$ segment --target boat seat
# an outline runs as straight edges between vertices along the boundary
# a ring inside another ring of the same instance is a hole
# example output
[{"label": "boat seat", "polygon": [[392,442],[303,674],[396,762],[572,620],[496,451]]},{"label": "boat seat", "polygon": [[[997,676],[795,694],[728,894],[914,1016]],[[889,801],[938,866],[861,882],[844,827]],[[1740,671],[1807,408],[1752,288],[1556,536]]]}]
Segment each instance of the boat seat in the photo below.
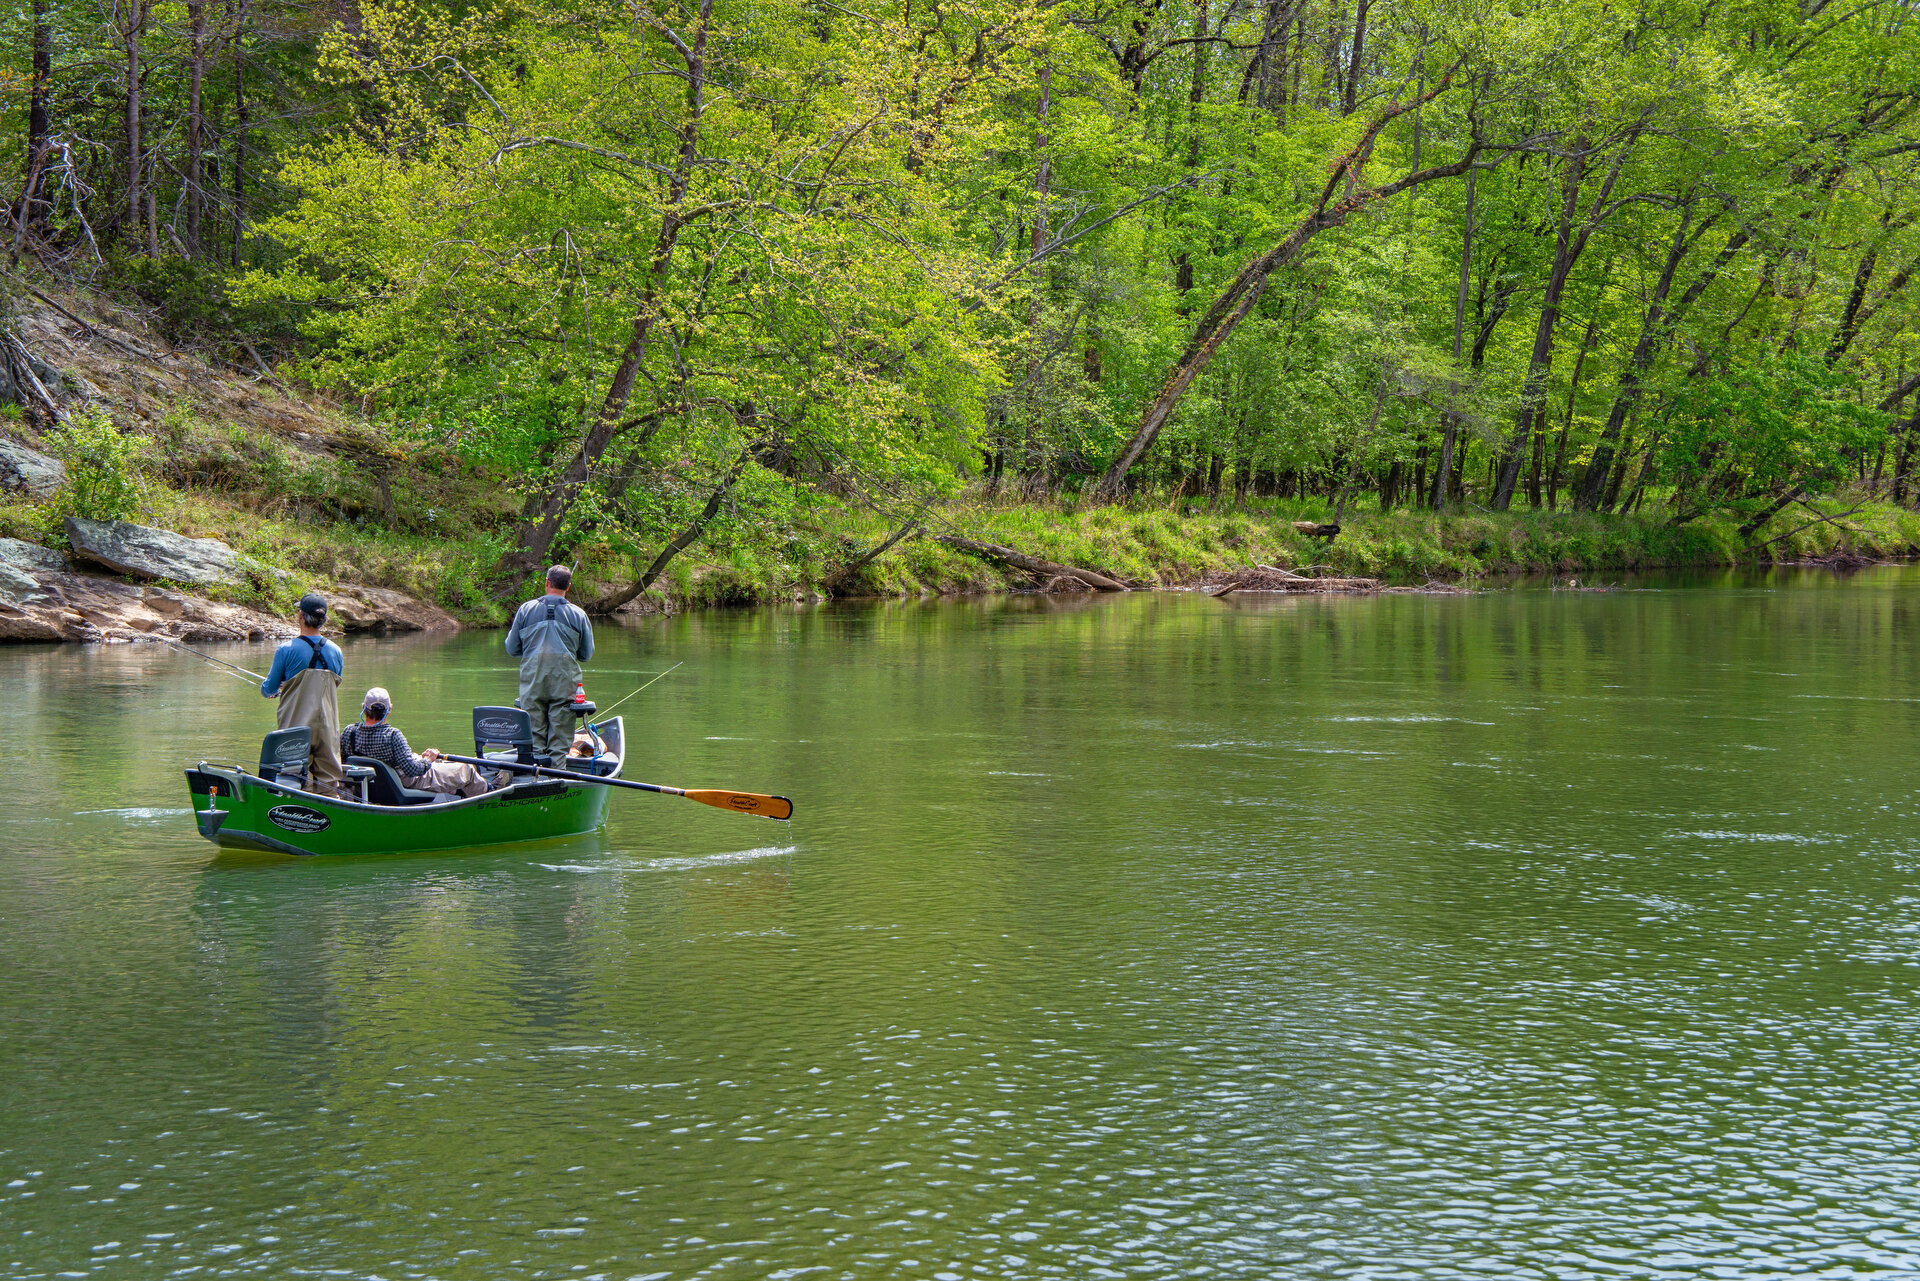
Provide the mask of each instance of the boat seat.
[{"label": "boat seat", "polygon": [[393,807],[432,803],[444,794],[406,787],[390,764],[373,758],[353,756],[346,759],[347,764],[371,768],[374,774],[368,782],[368,796],[370,804]]},{"label": "boat seat", "polygon": [[[528,712],[516,707],[478,706],[473,709],[474,755],[491,760],[509,761],[525,765],[534,765],[532,730]],[[507,751],[490,751],[489,748],[503,748]]]},{"label": "boat seat", "polygon": [[258,777],[304,790],[307,782],[311,747],[311,726],[298,726],[272,731],[263,738]]}]

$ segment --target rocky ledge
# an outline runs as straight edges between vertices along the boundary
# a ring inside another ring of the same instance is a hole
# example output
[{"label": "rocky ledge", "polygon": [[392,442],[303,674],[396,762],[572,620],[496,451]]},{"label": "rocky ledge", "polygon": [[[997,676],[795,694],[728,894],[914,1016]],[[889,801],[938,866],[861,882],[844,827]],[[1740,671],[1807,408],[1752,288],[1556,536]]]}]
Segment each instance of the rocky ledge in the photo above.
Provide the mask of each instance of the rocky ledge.
[{"label": "rocky ledge", "polygon": [[199,586],[234,585],[246,580],[235,551],[217,539],[188,537],[173,532],[123,521],[100,521],[69,517],[64,522],[66,536],[77,558],[138,579],[162,579]]},{"label": "rocky ledge", "polygon": [[[247,607],[207,600],[155,584],[128,581],[133,577],[210,585],[242,580],[243,571],[233,549],[214,539],[191,539],[166,531],[120,522],[70,521],[66,529],[77,554],[72,561],[57,551],[11,538],[0,538],[0,642],[124,642],[165,637],[184,641],[259,640],[294,635],[294,625]],[[445,612],[394,590],[344,585],[325,592],[333,607],[330,631],[385,633],[457,630],[460,624]],[[83,569],[82,560],[120,570],[120,577]]]}]

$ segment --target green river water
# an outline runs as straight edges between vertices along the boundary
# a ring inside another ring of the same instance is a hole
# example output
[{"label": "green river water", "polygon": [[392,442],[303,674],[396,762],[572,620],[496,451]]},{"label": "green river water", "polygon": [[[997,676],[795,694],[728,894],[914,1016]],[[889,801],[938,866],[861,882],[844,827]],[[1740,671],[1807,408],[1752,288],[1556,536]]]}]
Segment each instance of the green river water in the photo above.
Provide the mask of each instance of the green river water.
[{"label": "green river water", "polygon": [[[0,650],[0,1277],[316,1276],[368,1278],[1828,1277],[1920,1273],[1920,881],[1918,571],[1719,579],[1602,594],[1523,590],[1462,597],[1009,599],[713,613],[603,630],[587,687],[603,704],[677,660],[686,666],[627,705],[633,779],[783,792],[799,805],[791,826],[623,792],[606,830],[584,838],[448,855],[331,860],[214,857],[187,817],[183,765],[254,757],[272,709],[240,683],[157,646]],[[347,643],[349,694],[383,683],[414,746],[464,750],[469,706],[512,695],[498,632]],[[263,670],[266,645],[220,651]]]}]

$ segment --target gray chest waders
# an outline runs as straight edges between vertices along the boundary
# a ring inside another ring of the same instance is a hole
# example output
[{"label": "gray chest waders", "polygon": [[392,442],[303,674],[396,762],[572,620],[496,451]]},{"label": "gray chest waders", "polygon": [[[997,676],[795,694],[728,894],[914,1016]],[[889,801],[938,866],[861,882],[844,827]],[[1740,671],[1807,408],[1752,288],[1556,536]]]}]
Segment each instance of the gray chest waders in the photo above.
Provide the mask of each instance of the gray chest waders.
[{"label": "gray chest waders", "polygon": [[528,714],[531,725],[534,755],[551,763],[565,758],[571,743],[574,719],[568,708],[581,673],[574,651],[554,648],[553,639],[560,602],[550,597],[546,602],[540,645],[521,659],[518,706]]},{"label": "gray chest waders", "polygon": [[340,731],[337,694],[342,679],[321,662],[322,648],[308,639],[310,651],[308,668],[285,680],[280,690],[276,711],[277,729],[306,725],[312,730],[312,745],[309,766],[312,792],[324,795],[339,794],[344,778],[339,750]]}]

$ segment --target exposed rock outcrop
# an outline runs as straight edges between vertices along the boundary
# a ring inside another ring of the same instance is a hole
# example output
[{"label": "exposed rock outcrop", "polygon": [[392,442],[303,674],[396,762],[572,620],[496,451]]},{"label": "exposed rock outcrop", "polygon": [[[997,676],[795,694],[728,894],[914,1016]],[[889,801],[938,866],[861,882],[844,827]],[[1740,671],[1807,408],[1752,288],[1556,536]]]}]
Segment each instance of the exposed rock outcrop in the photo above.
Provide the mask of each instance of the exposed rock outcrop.
[{"label": "exposed rock outcrop", "polygon": [[346,584],[323,594],[328,598],[330,620],[348,632],[389,633],[460,630],[460,625],[454,617],[443,610],[391,589]]},{"label": "exposed rock outcrop", "polygon": [[19,490],[36,499],[47,499],[66,483],[66,468],[61,461],[15,440],[0,435],[0,490]]},{"label": "exposed rock outcrop", "polygon": [[59,554],[6,538],[0,544],[0,641],[128,641],[161,635],[183,640],[256,640],[294,635],[292,625],[240,606],[210,602],[164,589],[69,570]]},{"label": "exposed rock outcrop", "polygon": [[135,577],[166,580],[202,586],[237,584],[245,580],[237,557],[229,546],[215,539],[196,539],[167,531],[123,521],[97,521],[68,517],[65,522],[66,535],[77,557]]},{"label": "exposed rock outcrop", "polygon": [[67,559],[57,551],[10,537],[0,537],[0,563],[29,573],[41,571],[61,571],[67,568]]}]

